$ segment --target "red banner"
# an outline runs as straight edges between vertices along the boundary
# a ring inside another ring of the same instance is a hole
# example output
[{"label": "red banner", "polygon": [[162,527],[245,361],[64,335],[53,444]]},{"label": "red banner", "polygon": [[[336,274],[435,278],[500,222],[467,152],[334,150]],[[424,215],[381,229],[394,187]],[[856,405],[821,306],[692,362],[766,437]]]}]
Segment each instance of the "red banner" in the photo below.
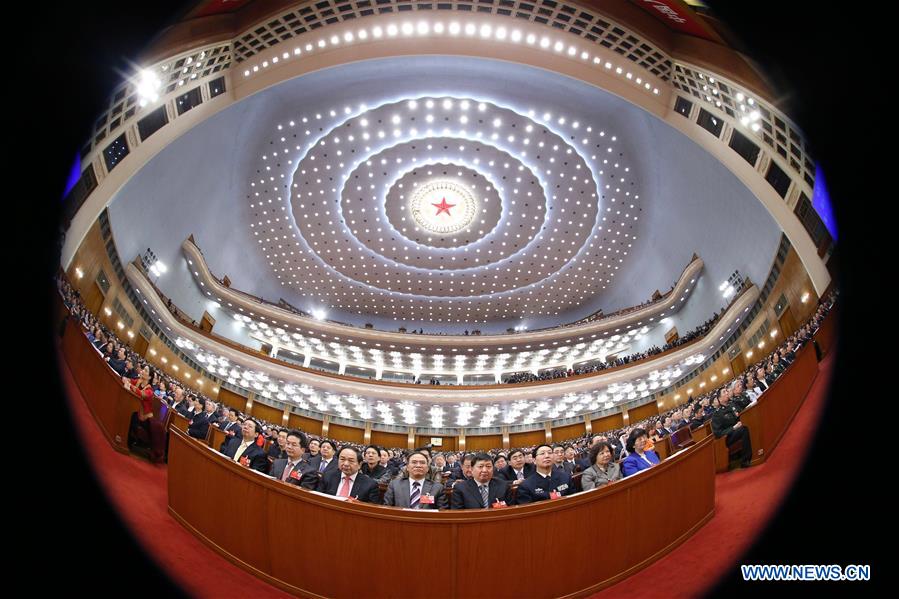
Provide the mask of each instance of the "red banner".
[{"label": "red banner", "polygon": [[201,5],[189,14],[190,18],[202,17],[233,12],[241,8],[251,0],[210,0]]},{"label": "red banner", "polygon": [[632,0],[630,1],[645,10],[672,30],[712,41],[718,41],[706,25],[700,21],[683,1],[679,0]]}]

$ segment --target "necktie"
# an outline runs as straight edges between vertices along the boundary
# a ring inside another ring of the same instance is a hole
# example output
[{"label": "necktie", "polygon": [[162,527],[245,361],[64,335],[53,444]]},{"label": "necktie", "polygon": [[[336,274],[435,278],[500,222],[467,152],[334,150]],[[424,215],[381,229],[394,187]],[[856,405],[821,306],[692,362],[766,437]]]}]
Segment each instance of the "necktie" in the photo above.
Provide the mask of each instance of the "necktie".
[{"label": "necktie", "polygon": [[319,472],[324,472],[325,468],[326,468],[327,464],[323,459],[320,464]]},{"label": "necktie", "polygon": [[285,467],[282,477],[281,481],[287,481],[292,470],[294,465],[290,462],[289,461]]},{"label": "necktie", "polygon": [[488,488],[484,485],[479,485],[479,489],[480,493],[482,499],[483,507],[488,508]]},{"label": "necktie", "polygon": [[337,495],[341,497],[349,497],[350,490],[351,486],[351,479],[347,476],[343,476],[343,483]]},{"label": "necktie", "polygon": [[414,481],[410,498],[410,508],[416,509],[419,505],[420,497],[420,481]]},{"label": "necktie", "polygon": [[249,445],[249,443],[245,442],[243,442],[235,454],[234,459],[235,462],[238,462],[240,458]]},{"label": "necktie", "polygon": [[519,480],[524,480],[523,471],[518,470],[520,471],[516,471],[516,478]]}]

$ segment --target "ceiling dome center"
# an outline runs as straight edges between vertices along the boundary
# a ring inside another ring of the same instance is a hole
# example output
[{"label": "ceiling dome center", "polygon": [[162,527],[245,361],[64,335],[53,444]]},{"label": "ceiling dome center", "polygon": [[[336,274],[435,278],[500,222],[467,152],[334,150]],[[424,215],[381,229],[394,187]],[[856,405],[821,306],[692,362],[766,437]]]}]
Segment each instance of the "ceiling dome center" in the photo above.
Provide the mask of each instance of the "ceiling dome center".
[{"label": "ceiling dome center", "polygon": [[435,179],[418,186],[408,204],[409,211],[415,223],[430,234],[439,235],[452,235],[465,230],[470,226],[478,211],[478,202],[469,188],[458,181],[447,179]]}]

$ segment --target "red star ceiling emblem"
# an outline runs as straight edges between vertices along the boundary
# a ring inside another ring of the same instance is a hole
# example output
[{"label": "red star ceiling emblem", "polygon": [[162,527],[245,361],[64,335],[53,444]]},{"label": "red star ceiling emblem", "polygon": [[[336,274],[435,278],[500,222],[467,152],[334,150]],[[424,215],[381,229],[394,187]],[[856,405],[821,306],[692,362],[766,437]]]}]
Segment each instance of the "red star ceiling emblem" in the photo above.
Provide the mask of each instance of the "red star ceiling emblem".
[{"label": "red star ceiling emblem", "polygon": [[442,212],[446,212],[447,216],[451,216],[449,209],[456,206],[455,204],[448,204],[444,196],[441,203],[432,203],[432,205],[438,209],[435,217],[440,215]]}]

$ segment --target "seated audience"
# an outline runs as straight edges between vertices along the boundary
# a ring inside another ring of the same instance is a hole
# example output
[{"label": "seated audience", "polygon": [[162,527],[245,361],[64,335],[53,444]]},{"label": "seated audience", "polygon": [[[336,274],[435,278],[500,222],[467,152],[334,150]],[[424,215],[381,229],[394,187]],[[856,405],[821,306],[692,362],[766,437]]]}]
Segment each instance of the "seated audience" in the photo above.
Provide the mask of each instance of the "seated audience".
[{"label": "seated audience", "polygon": [[314,438],[309,440],[309,444],[307,453],[309,459],[316,457],[319,453],[319,440]]},{"label": "seated audience", "polygon": [[302,478],[308,467],[305,451],[308,444],[305,434],[297,430],[292,430],[286,433],[285,450],[286,458],[274,460],[270,472],[271,476],[285,482],[299,486]]},{"label": "seated audience", "polygon": [[720,398],[721,406],[714,414],[711,421],[712,432],[716,438],[725,437],[725,443],[728,448],[738,442],[742,442],[742,448],[740,454],[741,468],[749,467],[752,457],[752,446],[748,428],[743,425],[734,407],[729,404],[729,396],[722,393]]},{"label": "seated audience", "polygon": [[511,486],[508,481],[493,477],[493,461],[488,453],[479,453],[473,456],[465,456],[471,459],[471,478],[459,481],[454,485],[451,503],[452,509],[471,509],[500,508],[512,505],[511,496]]},{"label": "seated audience", "polygon": [[[192,416],[188,428],[188,434],[195,438],[202,439],[206,439],[208,433],[209,427],[216,409],[216,404],[211,400],[206,400],[205,404],[205,408]],[[201,404],[198,400],[197,405]]]},{"label": "seated audience", "polygon": [[535,468],[533,464],[526,464],[524,451],[520,449],[515,449],[509,455],[508,461],[509,463],[504,469],[496,472],[496,476],[512,482],[517,485],[535,472]]},{"label": "seated audience", "polygon": [[384,505],[415,509],[444,509],[448,507],[448,502],[443,485],[439,482],[427,479],[428,461],[426,454],[414,450],[408,457],[406,474],[394,479],[390,482],[384,497]]},{"label": "seated audience", "polygon": [[606,485],[622,478],[620,469],[618,464],[612,461],[612,449],[610,444],[605,441],[601,441],[592,446],[589,453],[589,458],[592,464],[589,468],[585,470],[581,476],[581,482],[582,490],[586,491]]},{"label": "seated audience", "polygon": [[361,473],[362,453],[354,447],[344,446],[337,455],[338,469],[328,469],[324,474],[316,490],[320,492],[354,501],[379,504],[379,488],[377,483],[369,477]]},{"label": "seated audience", "polygon": [[274,463],[275,460],[284,459],[286,456],[287,430],[279,430],[268,451],[267,456],[270,464]]},{"label": "seated audience", "polygon": [[467,480],[471,478],[474,455],[472,454],[466,454],[462,459],[461,463],[457,462],[457,468],[451,472],[449,479],[454,484],[459,481]]},{"label": "seated audience", "polygon": [[534,502],[559,498],[570,494],[574,491],[571,485],[571,476],[565,469],[554,466],[554,451],[552,446],[544,444],[537,446],[533,451],[537,471],[518,486],[517,497],[517,504],[526,504]]},{"label": "seated audience", "polygon": [[386,467],[381,465],[380,460],[380,448],[376,446],[368,445],[363,452],[363,462],[360,471],[374,480],[378,481],[389,474]]},{"label": "seated audience", "polygon": [[385,479],[389,480],[392,479],[399,475],[400,471],[400,467],[396,466],[391,460],[391,455],[389,450],[382,448],[379,451],[380,461],[380,465],[384,467],[386,471]]},{"label": "seated audience", "polygon": [[257,422],[247,418],[242,425],[242,433],[240,437],[234,437],[228,440],[222,453],[235,462],[263,473],[267,471],[269,466],[265,452],[258,442],[261,428]]},{"label": "seated audience", "polygon": [[627,439],[626,448],[628,452],[628,456],[622,461],[621,466],[622,476],[626,477],[658,464],[660,460],[657,454],[651,450],[644,450],[648,437],[645,430],[641,428],[636,428],[632,430]]},{"label": "seated audience", "polygon": [[336,445],[330,440],[324,439],[319,442],[319,454],[309,460],[309,464],[310,468],[324,475],[327,472],[333,471],[338,469],[338,460],[334,458],[337,451]]}]

